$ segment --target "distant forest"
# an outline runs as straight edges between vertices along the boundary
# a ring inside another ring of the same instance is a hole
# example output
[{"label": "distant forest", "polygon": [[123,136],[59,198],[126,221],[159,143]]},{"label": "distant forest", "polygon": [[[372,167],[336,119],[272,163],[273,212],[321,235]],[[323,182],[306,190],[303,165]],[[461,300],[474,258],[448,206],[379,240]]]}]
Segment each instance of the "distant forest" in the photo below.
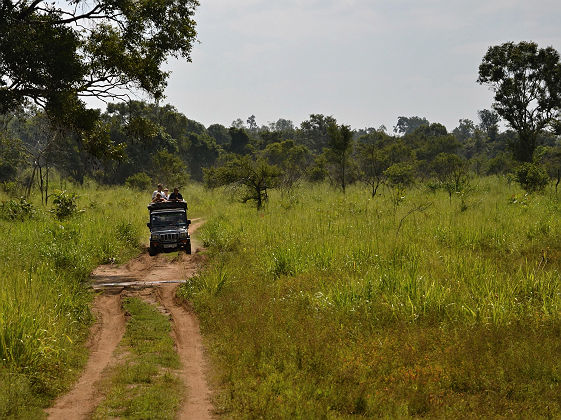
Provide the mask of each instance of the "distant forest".
[{"label": "distant forest", "polygon": [[[251,162],[264,162],[275,176],[268,186],[289,187],[302,180],[313,182],[328,181],[341,188],[362,181],[375,195],[379,186],[385,183],[405,187],[417,181],[432,181],[458,189],[463,178],[470,175],[509,174],[518,166],[511,150],[518,140],[518,134],[513,130],[500,131],[499,116],[494,110],[480,110],[478,122],[463,118],[450,133],[442,124],[416,116],[398,118],[395,126],[389,129],[385,127],[355,129],[339,124],[333,116],[314,114],[297,126],[290,120],[282,119],[260,126],[253,115],[245,121],[237,118],[228,128],[220,124],[204,125],[188,118],[170,105],[160,106],[138,101],[110,105],[100,117],[100,133],[86,138],[65,129],[54,130],[44,114],[37,110],[3,116],[0,140],[0,179],[6,191],[27,192],[34,186],[47,194],[49,178],[55,172],[80,184],[88,177],[102,184],[127,184],[134,188],[149,188],[158,181],[172,187],[194,181],[213,185],[213,169],[242,158]],[[543,130],[538,137],[534,159],[558,183],[561,166],[561,148],[558,135]]]}]

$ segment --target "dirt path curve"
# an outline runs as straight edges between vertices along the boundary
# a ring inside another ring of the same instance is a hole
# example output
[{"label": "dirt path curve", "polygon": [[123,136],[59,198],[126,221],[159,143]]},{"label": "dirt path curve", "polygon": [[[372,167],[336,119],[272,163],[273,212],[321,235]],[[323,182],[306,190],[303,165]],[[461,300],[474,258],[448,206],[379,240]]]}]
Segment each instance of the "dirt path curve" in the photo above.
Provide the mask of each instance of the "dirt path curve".
[{"label": "dirt path curve", "polygon": [[[113,353],[124,334],[125,326],[124,315],[121,308],[121,297],[136,295],[146,300],[152,300],[164,307],[171,317],[174,337],[178,354],[182,363],[182,378],[187,388],[183,404],[179,415],[179,419],[212,419],[211,393],[204,374],[207,370],[198,322],[194,314],[174,298],[178,285],[196,273],[202,262],[202,256],[196,252],[201,246],[193,241],[193,255],[180,253],[172,260],[169,255],[163,254],[152,257],[144,254],[120,266],[107,265],[98,267],[92,274],[93,288],[104,292],[95,299],[93,309],[97,316],[97,322],[92,328],[90,343],[91,353],[84,372],[72,390],[57,400],[52,408],[46,410],[50,419],[87,419],[104,397],[96,388],[95,384],[103,378],[105,368],[115,362]],[[202,220],[193,220],[190,230],[191,234],[202,224]]]}]

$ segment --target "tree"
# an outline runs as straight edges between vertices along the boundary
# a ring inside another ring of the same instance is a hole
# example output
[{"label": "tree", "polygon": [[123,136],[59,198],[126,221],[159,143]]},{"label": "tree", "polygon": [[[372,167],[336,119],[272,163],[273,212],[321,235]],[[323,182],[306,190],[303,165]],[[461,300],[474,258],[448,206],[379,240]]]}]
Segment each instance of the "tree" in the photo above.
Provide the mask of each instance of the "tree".
[{"label": "tree", "polygon": [[449,199],[451,200],[452,194],[462,192],[468,184],[467,168],[466,161],[457,155],[448,153],[441,153],[432,161],[432,172],[449,195]]},{"label": "tree", "polygon": [[258,128],[255,115],[251,115],[247,120],[247,125],[248,129],[252,132],[255,132]]},{"label": "tree", "polygon": [[427,126],[431,123],[425,118],[416,116],[411,117],[399,116],[396,126],[394,126],[394,132],[402,135],[409,134],[413,132],[418,128],[422,126]]},{"label": "tree", "polygon": [[551,125],[559,115],[561,108],[561,66],[559,54],[553,47],[541,48],[534,42],[521,42],[517,44],[510,42],[490,47],[484,57],[479,67],[478,83],[490,86],[495,94],[493,107],[500,116],[505,119],[518,134],[518,139],[513,148],[516,158],[521,161],[530,162],[534,151],[537,145],[537,137],[540,131]]},{"label": "tree", "polygon": [[350,157],[353,147],[353,134],[349,126],[345,125],[338,126],[335,122],[331,122],[327,128],[329,142],[326,151],[327,160],[333,165],[334,178],[345,193],[347,181],[349,175]]},{"label": "tree", "polygon": [[321,153],[324,147],[327,147],[329,139],[328,134],[328,126],[337,122],[332,116],[325,116],[321,114],[311,114],[309,119],[302,122],[300,126],[299,135],[302,143],[315,153]]},{"label": "tree", "polygon": [[249,151],[247,147],[250,141],[250,139],[245,129],[243,128],[238,128],[233,126],[228,129],[230,135],[231,141],[229,149],[230,152],[238,154],[247,154]]},{"label": "tree", "polygon": [[0,182],[13,180],[16,176],[19,168],[23,165],[26,160],[26,154],[24,146],[21,140],[9,135],[0,129]]},{"label": "tree", "polygon": [[203,181],[203,168],[214,165],[220,153],[221,149],[216,143],[213,137],[211,137],[207,134],[203,134],[199,135],[193,133],[188,136],[189,141],[187,149],[184,153],[189,166],[190,171],[192,178],[198,181]]},{"label": "tree", "polygon": [[277,167],[269,164],[262,158],[256,158],[248,155],[242,156],[231,154],[226,159],[224,164],[216,168],[211,168],[205,169],[205,184],[211,188],[228,185],[234,187],[236,191],[241,192],[240,201],[244,203],[251,201],[255,202],[257,210],[261,209],[264,203],[268,198],[267,190],[276,187],[281,172]]},{"label": "tree", "polygon": [[494,111],[486,109],[478,110],[478,115],[480,120],[479,129],[486,133],[492,143],[496,140],[499,130],[498,124],[500,120],[500,116]]},{"label": "tree", "polygon": [[228,147],[231,142],[231,137],[227,128],[220,124],[213,124],[208,127],[207,131],[210,136],[214,138],[217,144],[221,146]]},{"label": "tree", "polygon": [[180,57],[190,61],[190,54],[196,35],[193,17],[198,0],[168,0],[143,2],[131,0],[114,1],[110,0],[100,0],[89,2],[82,0],[63,0],[52,2],[45,0],[23,1],[3,0],[0,6],[0,112],[10,111],[30,100],[45,109],[51,118],[64,119],[68,113],[83,112],[86,107],[79,97],[92,96],[104,99],[127,97],[125,89],[132,88],[140,89],[157,98],[162,96],[169,73],[161,68],[169,56]]},{"label": "tree", "polygon": [[528,192],[536,192],[543,191],[549,182],[549,178],[546,170],[539,165],[530,162],[526,162],[516,168],[515,173],[516,181]]},{"label": "tree", "polygon": [[382,131],[375,131],[361,137],[357,145],[357,155],[361,173],[361,180],[371,187],[371,196],[375,196],[380,185],[385,179],[384,171],[388,168],[389,162],[389,158],[388,154],[383,148],[383,142],[390,137]]},{"label": "tree", "polygon": [[310,162],[310,157],[311,153],[307,147],[303,145],[297,145],[294,140],[285,140],[285,141],[268,144],[262,153],[269,163],[277,166],[281,169],[282,173],[280,180],[280,186],[289,189],[304,175],[306,168]]},{"label": "tree", "polygon": [[172,188],[175,187],[182,187],[188,180],[187,168],[184,162],[176,155],[171,154],[166,150],[160,150],[152,157],[152,178]]},{"label": "tree", "polygon": [[472,120],[468,119],[459,119],[459,125],[451,133],[459,140],[457,141],[463,142],[472,137],[475,129],[475,125]]}]

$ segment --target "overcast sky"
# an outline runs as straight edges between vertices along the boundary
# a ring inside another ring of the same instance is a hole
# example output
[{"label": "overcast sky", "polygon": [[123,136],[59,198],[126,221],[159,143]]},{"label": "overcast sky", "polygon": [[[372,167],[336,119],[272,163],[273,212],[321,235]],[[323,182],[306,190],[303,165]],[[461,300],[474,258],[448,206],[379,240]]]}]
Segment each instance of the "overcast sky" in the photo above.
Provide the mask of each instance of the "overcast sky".
[{"label": "overcast sky", "polygon": [[254,113],[259,126],[284,117],[298,125],[312,113],[332,115],[340,122],[356,128],[386,126],[391,130],[400,115],[426,117],[429,121],[443,123],[450,130],[457,126],[459,118],[469,118],[477,122],[477,110],[491,107],[492,96],[488,88],[476,83],[479,64],[488,47],[508,41],[532,40],[542,47],[552,46],[561,52],[561,0],[222,0],[201,0],[196,16],[199,43],[193,48],[192,63],[169,61],[168,68],[172,71],[165,99],[186,116],[207,125],[219,123],[229,126],[237,117],[245,120]]}]

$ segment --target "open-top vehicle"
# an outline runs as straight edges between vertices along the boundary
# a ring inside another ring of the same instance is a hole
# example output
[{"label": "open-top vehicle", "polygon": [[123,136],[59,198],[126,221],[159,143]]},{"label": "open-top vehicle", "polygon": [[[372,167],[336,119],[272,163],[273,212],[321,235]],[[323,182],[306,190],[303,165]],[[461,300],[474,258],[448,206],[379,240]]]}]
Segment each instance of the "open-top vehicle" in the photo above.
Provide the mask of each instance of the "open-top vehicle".
[{"label": "open-top vehicle", "polygon": [[147,225],[151,232],[150,241],[149,254],[153,256],[160,252],[169,252],[179,250],[183,250],[190,255],[191,251],[191,243],[188,228],[191,222],[187,217],[187,205],[184,201],[151,203],[148,207],[150,217],[150,221]]}]

